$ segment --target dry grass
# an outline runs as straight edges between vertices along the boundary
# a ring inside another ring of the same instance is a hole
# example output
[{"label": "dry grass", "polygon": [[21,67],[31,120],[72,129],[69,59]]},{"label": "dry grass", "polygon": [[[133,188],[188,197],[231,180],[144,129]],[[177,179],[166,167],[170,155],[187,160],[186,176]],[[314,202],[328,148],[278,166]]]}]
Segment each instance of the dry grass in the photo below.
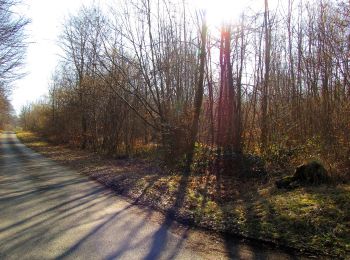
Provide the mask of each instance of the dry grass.
[{"label": "dry grass", "polygon": [[227,178],[219,180],[214,175],[206,174],[198,174],[190,176],[186,180],[181,173],[165,170],[151,162],[138,159],[127,159],[119,160],[103,158],[96,154],[78,150],[74,150],[64,146],[54,146],[44,141],[33,133],[23,132],[17,134],[20,139],[30,147],[58,162],[66,165],[86,174],[112,188],[117,192],[139,203],[154,207],[164,212],[172,210],[178,219],[192,223],[198,226],[218,231],[228,232],[272,242],[305,251],[335,256],[339,258],[347,258],[350,254],[350,185],[327,186],[300,188],[290,191],[277,190],[272,182],[260,183],[255,180],[249,180],[243,181],[236,178]]}]

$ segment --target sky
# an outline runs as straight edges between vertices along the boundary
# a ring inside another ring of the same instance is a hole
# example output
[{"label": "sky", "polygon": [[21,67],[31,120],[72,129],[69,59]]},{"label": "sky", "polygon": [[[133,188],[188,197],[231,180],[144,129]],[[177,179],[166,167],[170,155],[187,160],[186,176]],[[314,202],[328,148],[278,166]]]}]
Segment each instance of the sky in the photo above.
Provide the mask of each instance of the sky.
[{"label": "sky", "polygon": [[26,29],[29,45],[27,52],[24,69],[26,76],[14,83],[15,88],[12,94],[12,105],[18,114],[22,106],[30,102],[35,101],[47,93],[48,86],[53,72],[58,62],[60,50],[58,43],[58,37],[60,33],[64,19],[69,13],[74,13],[84,2],[85,4],[89,1],[79,0],[33,0],[27,1],[23,0],[19,12],[31,20],[31,22]]},{"label": "sky", "polygon": [[[68,15],[76,12],[83,4],[87,5],[94,0],[23,0],[22,4],[18,12],[31,19],[31,23],[27,27],[27,32],[29,44],[24,69],[26,76],[14,83],[15,88],[12,95],[12,104],[18,115],[22,107],[30,102],[37,101],[48,92],[48,88],[51,78],[59,59],[60,48],[58,44],[58,39],[65,19]],[[208,22],[213,23],[218,23],[224,18],[238,12],[248,3],[257,2],[263,3],[263,0],[192,0],[199,8],[207,8]],[[107,0],[100,0],[99,3],[102,4]]]}]

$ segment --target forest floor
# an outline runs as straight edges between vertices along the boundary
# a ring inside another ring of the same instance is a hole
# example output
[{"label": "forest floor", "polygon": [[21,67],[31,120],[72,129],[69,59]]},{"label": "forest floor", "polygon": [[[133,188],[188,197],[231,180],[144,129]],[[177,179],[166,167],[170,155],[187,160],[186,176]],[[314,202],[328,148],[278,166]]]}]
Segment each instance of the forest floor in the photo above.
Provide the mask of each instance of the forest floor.
[{"label": "forest floor", "polygon": [[199,174],[187,176],[175,171],[165,170],[150,161],[138,159],[117,159],[105,158],[95,153],[73,149],[66,146],[59,146],[49,143],[35,134],[27,132],[20,132],[16,135],[27,146],[59,163],[75,169],[110,187],[118,193],[127,197],[139,204],[150,206],[183,222],[207,229],[230,234],[237,234],[241,236],[279,245],[286,248],[316,255],[324,255],[341,259],[349,259],[350,255],[350,184],[344,184],[313,187],[303,187],[288,191],[276,189],[272,179],[266,182],[260,182],[256,180],[244,180],[228,177],[218,180],[215,176],[208,174]]}]

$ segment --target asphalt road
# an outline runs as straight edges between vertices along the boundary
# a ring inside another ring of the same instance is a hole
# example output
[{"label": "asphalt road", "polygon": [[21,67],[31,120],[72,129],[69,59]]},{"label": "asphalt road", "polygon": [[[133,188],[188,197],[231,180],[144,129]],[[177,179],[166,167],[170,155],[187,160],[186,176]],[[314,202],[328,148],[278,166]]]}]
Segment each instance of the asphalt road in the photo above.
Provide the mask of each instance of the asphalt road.
[{"label": "asphalt road", "polygon": [[8,132],[0,135],[0,259],[180,259],[296,259],[280,251],[253,247],[233,241],[215,240],[212,236],[180,227],[173,227],[175,223],[171,221],[163,220],[162,215],[154,211],[131,204],[121,197],[89,178],[54,162],[34,152],[20,143],[15,134]]}]

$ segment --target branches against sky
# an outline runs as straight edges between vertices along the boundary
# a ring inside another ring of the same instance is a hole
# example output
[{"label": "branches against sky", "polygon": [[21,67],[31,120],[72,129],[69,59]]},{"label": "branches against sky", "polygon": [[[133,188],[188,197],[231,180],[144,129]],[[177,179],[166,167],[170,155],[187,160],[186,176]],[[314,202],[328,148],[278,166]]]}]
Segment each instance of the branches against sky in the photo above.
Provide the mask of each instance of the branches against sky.
[{"label": "branches against sky", "polygon": [[23,65],[23,61],[27,45],[26,38],[24,30],[26,25],[30,22],[27,18],[20,16],[13,9],[20,3],[15,0],[0,0],[0,82],[3,84],[1,85],[9,83],[23,75],[19,69]]}]

